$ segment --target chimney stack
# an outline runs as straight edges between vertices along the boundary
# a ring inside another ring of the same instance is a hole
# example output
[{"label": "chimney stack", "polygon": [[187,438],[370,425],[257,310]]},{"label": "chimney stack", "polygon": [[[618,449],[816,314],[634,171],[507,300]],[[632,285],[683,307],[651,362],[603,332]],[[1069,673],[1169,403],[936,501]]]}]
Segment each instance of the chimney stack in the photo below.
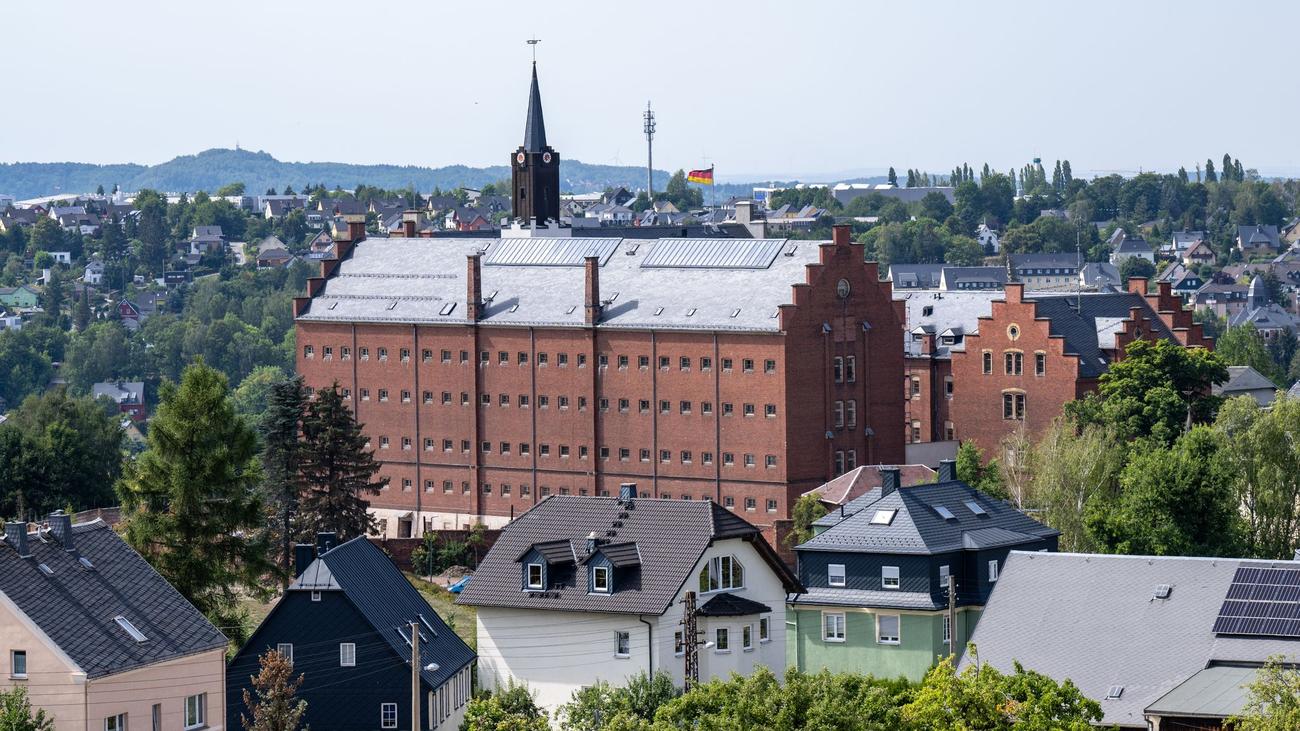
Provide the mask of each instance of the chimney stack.
[{"label": "chimney stack", "polygon": [[318,532],[316,550],[317,556],[323,555],[336,546],[338,542],[336,533],[332,532]]},{"label": "chimney stack", "polygon": [[585,324],[590,325],[596,324],[600,321],[602,307],[599,286],[599,256],[588,256],[584,258],[585,272]]},{"label": "chimney stack", "polygon": [[73,540],[71,516],[65,514],[61,511],[57,511],[48,515],[48,521],[50,532],[63,547],[65,551],[72,552],[75,550]]},{"label": "chimney stack", "polygon": [[27,523],[23,521],[5,523],[5,540],[18,554],[19,558],[27,558],[32,555],[28,547]]},{"label": "chimney stack", "polygon": [[294,579],[300,577],[307,568],[316,558],[315,545],[308,543],[299,543],[294,545],[293,564]]},{"label": "chimney stack", "polygon": [[1144,277],[1129,277],[1126,283],[1126,288],[1129,293],[1133,293],[1146,296],[1148,287],[1148,278]]},{"label": "chimney stack", "polygon": [[940,461],[938,472],[938,482],[948,482],[958,480],[957,476],[956,461],[952,459],[945,459]]},{"label": "chimney stack", "polygon": [[343,217],[347,224],[347,240],[353,243],[359,242],[365,238],[365,215],[350,214]]},{"label": "chimney stack", "polygon": [[402,224],[403,236],[407,238],[413,238],[416,234],[416,227],[419,217],[419,212],[415,210],[408,210],[403,212],[402,219]]},{"label": "chimney stack", "polygon": [[585,544],[587,554],[589,555],[595,552],[597,542],[596,533],[593,531],[588,534]]},{"label": "chimney stack", "polygon": [[900,488],[900,471],[897,466],[880,468],[882,483],[881,496],[882,498],[896,491]]},{"label": "chimney stack", "polygon": [[832,240],[836,247],[849,245],[851,241],[851,226],[846,224],[838,224],[833,226],[832,233]]},{"label": "chimney stack", "polygon": [[467,319],[472,322],[480,318],[482,306],[481,269],[481,254],[476,253],[467,256],[467,289],[466,293]]}]

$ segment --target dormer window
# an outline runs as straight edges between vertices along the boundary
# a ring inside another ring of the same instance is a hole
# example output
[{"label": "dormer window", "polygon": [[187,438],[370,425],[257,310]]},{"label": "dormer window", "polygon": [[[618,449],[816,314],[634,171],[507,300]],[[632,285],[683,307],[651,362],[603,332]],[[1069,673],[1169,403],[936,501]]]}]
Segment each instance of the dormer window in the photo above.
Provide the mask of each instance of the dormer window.
[{"label": "dormer window", "polygon": [[526,587],[530,589],[544,589],[544,580],[543,565],[539,563],[529,563],[526,567]]},{"label": "dormer window", "polygon": [[592,591],[596,593],[610,593],[611,589],[610,576],[610,571],[609,567],[603,566],[592,566]]}]

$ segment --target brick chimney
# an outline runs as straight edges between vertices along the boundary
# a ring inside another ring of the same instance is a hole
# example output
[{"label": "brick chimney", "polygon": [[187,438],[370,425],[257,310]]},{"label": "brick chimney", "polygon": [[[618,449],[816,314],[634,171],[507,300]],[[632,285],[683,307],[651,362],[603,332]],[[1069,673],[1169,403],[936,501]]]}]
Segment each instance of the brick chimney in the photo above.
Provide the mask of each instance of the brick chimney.
[{"label": "brick chimney", "polygon": [[589,325],[597,324],[601,318],[602,305],[600,297],[599,282],[599,257],[589,256],[584,258],[585,290],[585,300],[584,304],[585,316],[585,323]]},{"label": "brick chimney", "polygon": [[956,460],[950,459],[940,460],[938,472],[938,482],[948,482],[958,480],[957,475]]},{"label": "brick chimney", "polygon": [[1004,301],[1010,304],[1017,304],[1023,301],[1024,284],[1019,282],[1007,282],[1004,286]]},{"label": "brick chimney", "polygon": [[406,210],[402,216],[402,224],[403,236],[407,238],[412,238],[416,236],[416,228],[419,218],[419,212],[414,210]]},{"label": "brick chimney", "polygon": [[834,225],[832,231],[832,240],[836,247],[845,246],[851,244],[851,226],[846,224]]},{"label": "brick chimney", "polygon": [[467,311],[467,320],[476,321],[480,319],[482,306],[481,269],[481,254],[475,253],[467,257],[466,301]]},{"label": "brick chimney", "polygon": [[880,468],[882,483],[881,496],[882,498],[896,491],[901,487],[900,472],[899,467],[894,466]]},{"label": "brick chimney", "polygon": [[365,215],[350,214],[343,217],[347,224],[347,241],[354,243],[358,242],[364,239],[366,234],[365,227]]},{"label": "brick chimney", "polygon": [[1146,295],[1148,286],[1148,278],[1144,277],[1129,277],[1126,283],[1126,290],[1131,293],[1142,295]]}]

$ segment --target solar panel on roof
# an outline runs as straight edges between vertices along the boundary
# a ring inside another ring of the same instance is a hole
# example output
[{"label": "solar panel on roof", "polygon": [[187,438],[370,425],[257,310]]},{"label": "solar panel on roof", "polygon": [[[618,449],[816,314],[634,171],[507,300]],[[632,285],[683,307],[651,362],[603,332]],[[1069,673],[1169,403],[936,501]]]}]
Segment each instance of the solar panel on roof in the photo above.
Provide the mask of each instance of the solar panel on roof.
[{"label": "solar panel on roof", "polygon": [[1300,569],[1242,565],[1237,569],[1212,630],[1217,634],[1244,635],[1276,637],[1300,637]]},{"label": "solar panel on roof", "polygon": [[733,269],[765,269],[770,266],[785,244],[784,239],[700,239],[675,238],[657,240],[640,263],[640,268],[710,268]]},{"label": "solar panel on roof", "polygon": [[493,245],[482,259],[483,265],[502,266],[583,266],[587,256],[595,256],[603,266],[617,248],[621,240],[613,238],[574,239],[521,238],[517,239],[503,239]]}]

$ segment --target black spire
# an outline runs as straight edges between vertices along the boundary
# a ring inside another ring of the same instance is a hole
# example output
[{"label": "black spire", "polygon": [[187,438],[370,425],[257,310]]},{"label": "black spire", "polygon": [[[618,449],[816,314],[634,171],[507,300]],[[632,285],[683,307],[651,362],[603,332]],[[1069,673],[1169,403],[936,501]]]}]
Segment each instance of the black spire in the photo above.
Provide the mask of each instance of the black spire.
[{"label": "black spire", "polygon": [[534,61],[532,76],[523,149],[529,152],[541,152],[547,145],[536,66]]}]

